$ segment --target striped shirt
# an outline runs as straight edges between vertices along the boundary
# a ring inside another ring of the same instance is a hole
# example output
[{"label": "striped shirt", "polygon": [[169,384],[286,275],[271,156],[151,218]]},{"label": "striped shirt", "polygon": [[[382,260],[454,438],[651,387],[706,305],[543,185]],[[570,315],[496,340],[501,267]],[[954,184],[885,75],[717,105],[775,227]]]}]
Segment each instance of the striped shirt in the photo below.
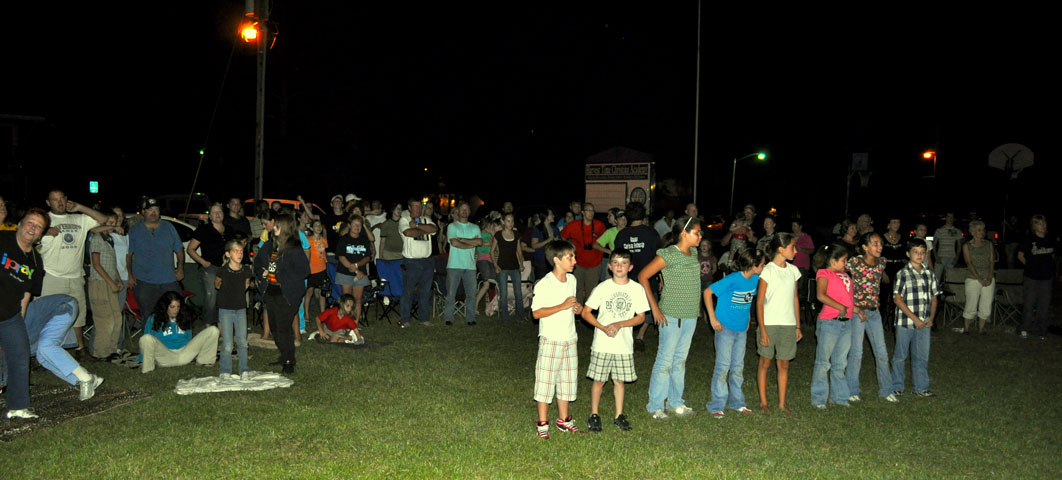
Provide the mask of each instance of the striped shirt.
[{"label": "striped shirt", "polygon": [[[927,321],[930,314],[933,300],[937,295],[942,293],[933,272],[924,266],[920,271],[916,271],[910,262],[898,272],[893,293],[901,296],[908,307],[920,320]],[[896,312],[896,326],[915,328],[913,320],[906,316],[898,306]]]}]

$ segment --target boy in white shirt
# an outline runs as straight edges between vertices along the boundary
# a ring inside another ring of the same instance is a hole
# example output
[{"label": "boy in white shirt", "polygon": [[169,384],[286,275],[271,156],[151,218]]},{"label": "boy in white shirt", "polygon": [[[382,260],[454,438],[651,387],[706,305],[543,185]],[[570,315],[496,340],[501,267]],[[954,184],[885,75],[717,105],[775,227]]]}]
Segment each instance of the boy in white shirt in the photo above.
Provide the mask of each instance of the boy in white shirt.
[{"label": "boy in white shirt", "polygon": [[575,316],[583,310],[576,298],[576,280],[572,273],[576,262],[574,245],[564,240],[555,240],[545,245],[545,257],[553,270],[536,283],[531,307],[533,318],[539,319],[539,348],[536,361],[534,397],[537,403],[538,416],[537,429],[538,438],[549,439],[548,409],[555,392],[558,402],[558,417],[556,425],[561,432],[575,433],[579,432],[568,411],[569,402],[576,400],[578,363],[577,336],[575,328]]},{"label": "boy in white shirt", "polygon": [[[588,421],[588,431],[599,433],[602,429],[598,408],[604,384],[611,378],[613,382],[616,413],[614,424],[624,432],[632,429],[623,411],[625,383],[636,381],[633,352],[633,327],[643,324],[645,314],[650,308],[643,288],[636,282],[630,282],[628,275],[632,268],[629,251],[618,249],[611,253],[608,266],[612,273],[612,278],[601,283],[592,291],[582,311],[581,317],[595,328],[587,377],[594,381],[591,393],[591,414]],[[593,310],[598,310],[598,317],[594,317]]]}]

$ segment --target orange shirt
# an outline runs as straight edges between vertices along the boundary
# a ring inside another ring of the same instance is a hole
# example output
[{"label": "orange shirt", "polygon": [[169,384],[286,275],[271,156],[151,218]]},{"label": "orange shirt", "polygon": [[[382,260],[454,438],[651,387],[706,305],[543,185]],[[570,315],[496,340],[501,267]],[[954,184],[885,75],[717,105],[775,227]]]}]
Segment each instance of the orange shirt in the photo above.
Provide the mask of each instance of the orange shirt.
[{"label": "orange shirt", "polygon": [[310,234],[307,238],[310,244],[310,270],[311,274],[318,273],[326,270],[327,266],[327,258],[326,254],[328,245],[326,237],[322,236],[319,240]]},{"label": "orange shirt", "polygon": [[[586,225],[583,220],[579,220],[567,224],[561,233],[561,238],[570,239],[575,246],[576,254],[576,261],[579,266],[590,268],[597,266],[601,262],[603,253],[593,249],[592,244],[596,243],[598,238],[604,234],[605,230],[603,223],[597,220],[592,220],[591,225]],[[592,248],[588,249],[583,247],[588,245]]]}]

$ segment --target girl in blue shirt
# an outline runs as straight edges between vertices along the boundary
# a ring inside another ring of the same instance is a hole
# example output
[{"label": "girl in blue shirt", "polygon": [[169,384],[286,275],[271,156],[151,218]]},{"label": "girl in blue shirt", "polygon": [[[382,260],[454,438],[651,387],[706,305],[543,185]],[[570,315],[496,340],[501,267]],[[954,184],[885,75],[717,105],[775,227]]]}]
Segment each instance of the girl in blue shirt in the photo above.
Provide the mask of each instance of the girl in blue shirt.
[{"label": "girl in blue shirt", "polygon": [[[703,295],[711,326],[715,331],[716,361],[711,386],[712,398],[706,407],[715,419],[723,419],[726,406],[742,414],[753,414],[752,410],[748,409],[742,390],[744,360],[750,311],[761,273],[767,259],[761,251],[742,250],[735,255],[734,266],[739,270],[710,285],[704,290]],[[718,310],[713,301],[713,294],[720,299]]]}]

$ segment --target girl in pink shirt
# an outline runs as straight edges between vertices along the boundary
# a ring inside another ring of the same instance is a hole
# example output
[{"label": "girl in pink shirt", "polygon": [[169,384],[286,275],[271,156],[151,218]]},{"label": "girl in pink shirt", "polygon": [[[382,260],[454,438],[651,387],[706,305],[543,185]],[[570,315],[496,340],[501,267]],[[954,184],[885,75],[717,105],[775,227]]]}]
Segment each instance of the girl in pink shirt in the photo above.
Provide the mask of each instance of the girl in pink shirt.
[{"label": "girl in pink shirt", "polygon": [[[818,317],[816,332],[818,342],[811,386],[811,403],[818,409],[825,410],[828,396],[831,403],[849,407],[849,390],[845,375],[848,354],[851,344],[851,328],[850,321],[852,316],[853,300],[852,280],[845,270],[849,251],[843,245],[830,245],[822,248],[815,254],[814,265],[818,270],[816,274],[817,298],[824,306]],[[826,380],[829,371],[830,382]]]}]

